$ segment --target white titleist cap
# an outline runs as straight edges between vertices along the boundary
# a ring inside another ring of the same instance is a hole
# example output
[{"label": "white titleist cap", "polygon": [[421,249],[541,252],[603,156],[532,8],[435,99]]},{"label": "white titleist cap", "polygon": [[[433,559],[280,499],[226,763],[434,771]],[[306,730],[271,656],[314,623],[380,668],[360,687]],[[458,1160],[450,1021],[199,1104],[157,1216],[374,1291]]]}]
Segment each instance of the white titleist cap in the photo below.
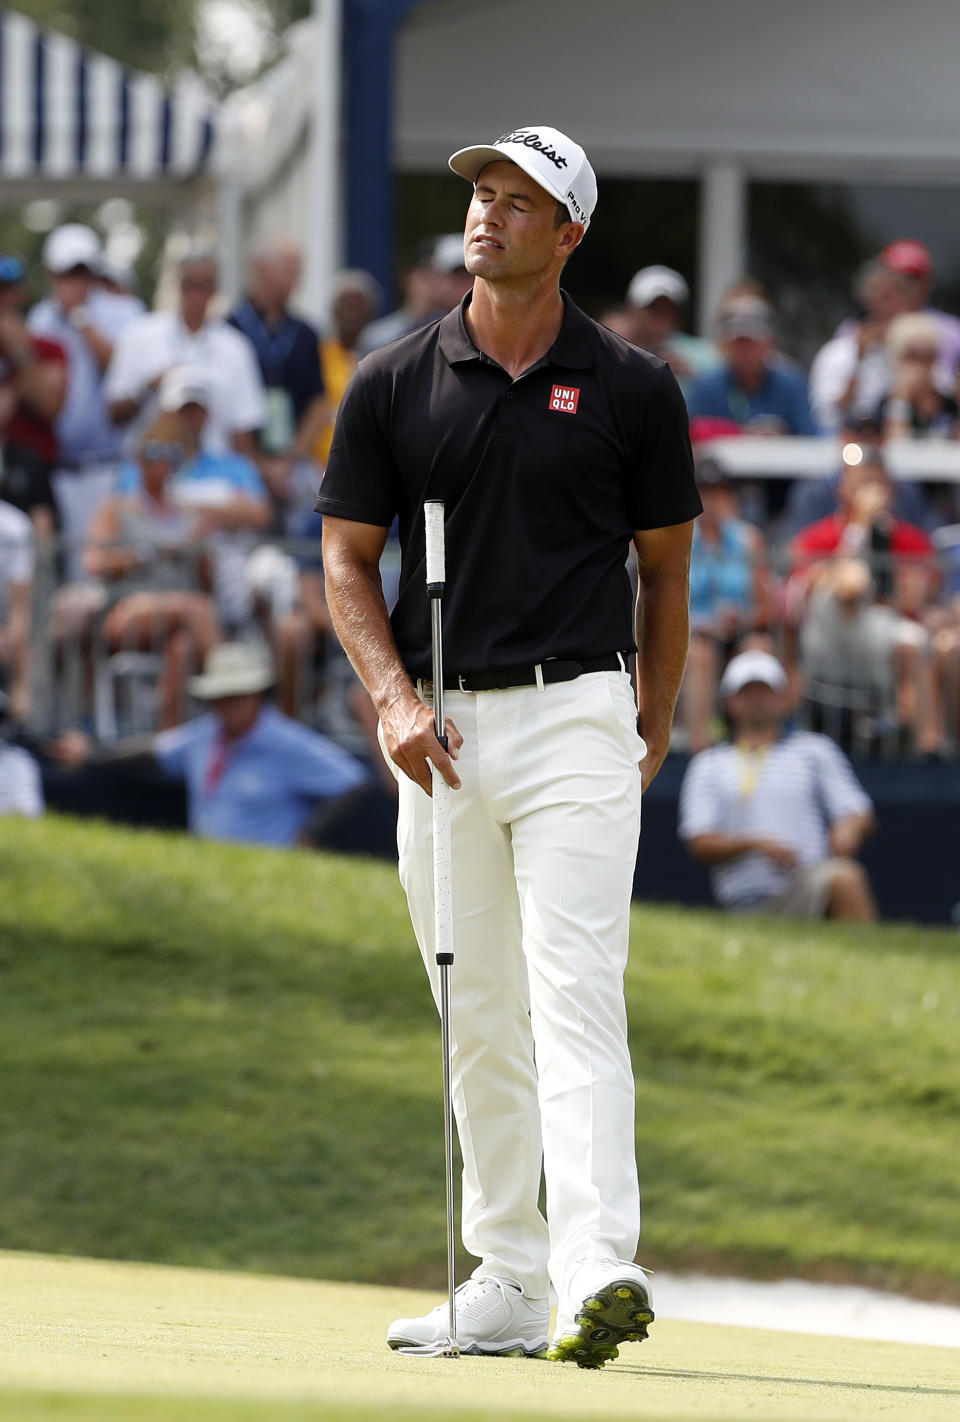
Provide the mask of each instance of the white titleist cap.
[{"label": "white titleist cap", "polygon": [[759,682],[776,691],[785,690],[788,684],[786,674],[780,662],[769,653],[757,649],[740,653],[732,659],[724,671],[720,685],[720,692],[723,697],[733,696],[752,682]]},{"label": "white titleist cap", "polygon": [[583,149],[556,128],[533,125],[512,130],[502,135],[491,144],[470,147],[459,150],[448,160],[453,172],[474,183],[485,164],[506,159],[517,164],[541,187],[566,207],[572,220],[588,226],[597,201],[597,183],[595,175]]},{"label": "white titleist cap", "polygon": [[684,305],[689,297],[689,290],[686,282],[680,273],[661,265],[654,265],[643,268],[634,275],[628,288],[627,298],[630,303],[639,307],[649,306],[656,299],[665,297],[677,305]]}]

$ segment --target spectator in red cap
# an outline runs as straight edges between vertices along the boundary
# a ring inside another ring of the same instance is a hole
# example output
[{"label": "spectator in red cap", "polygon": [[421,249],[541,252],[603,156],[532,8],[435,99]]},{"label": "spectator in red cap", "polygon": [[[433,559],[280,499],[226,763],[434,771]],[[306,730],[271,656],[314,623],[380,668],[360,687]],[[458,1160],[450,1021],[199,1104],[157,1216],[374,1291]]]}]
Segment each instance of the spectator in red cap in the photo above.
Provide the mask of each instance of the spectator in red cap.
[{"label": "spectator in red cap", "polygon": [[939,382],[946,381],[946,388],[951,388],[960,359],[960,318],[930,306],[930,298],[934,280],[934,268],[931,253],[923,243],[913,239],[902,239],[889,244],[880,254],[879,261],[884,268],[905,278],[908,296],[908,311],[925,312],[935,317],[940,328],[940,354],[935,374]]}]

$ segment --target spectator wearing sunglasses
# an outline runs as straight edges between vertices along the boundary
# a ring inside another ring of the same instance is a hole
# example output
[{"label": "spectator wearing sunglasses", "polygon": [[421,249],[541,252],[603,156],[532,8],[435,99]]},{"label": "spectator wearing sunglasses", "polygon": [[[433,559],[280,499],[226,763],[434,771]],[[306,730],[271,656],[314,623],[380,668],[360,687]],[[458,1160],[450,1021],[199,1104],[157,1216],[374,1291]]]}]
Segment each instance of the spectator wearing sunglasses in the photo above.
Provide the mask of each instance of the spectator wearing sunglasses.
[{"label": "spectator wearing sunglasses", "polygon": [[222,636],[212,596],[210,560],[200,541],[204,531],[200,515],[176,501],[175,477],[185,458],[182,423],[176,414],[165,414],[149,428],[140,445],[136,461],[137,481],[99,506],[93,520],[85,556],[87,571],[107,585],[110,604],[103,622],[103,635],[109,651],[162,651],[163,667],[159,689],[160,727],[175,726],[186,712],[186,681]]},{"label": "spectator wearing sunglasses", "polygon": [[941,353],[941,332],[936,316],[927,312],[913,312],[897,316],[889,326],[886,342],[893,369],[890,391],[881,403],[879,414],[885,438],[954,437],[957,429],[958,405],[953,393],[942,389],[936,377],[936,369]]},{"label": "spectator wearing sunglasses", "polygon": [[255,434],[267,420],[264,388],[254,351],[247,337],[210,312],[219,279],[214,255],[199,250],[187,254],[179,264],[177,309],[146,313],[130,324],[118,343],[105,382],[112,420],[125,430],[125,452],[132,455],[158,412],[160,387],[168,371],[185,366],[202,371],[207,394],[207,416],[203,432],[204,447],[215,453],[240,452],[253,459],[257,455]]},{"label": "spectator wearing sunglasses", "polygon": [[[245,631],[254,610],[245,567],[256,534],[262,533],[270,523],[271,507],[267,491],[253,461],[236,452],[211,449],[206,442],[206,431],[216,397],[208,369],[185,366],[169,370],[158,387],[158,402],[161,412],[177,417],[178,438],[183,447],[183,456],[173,478],[173,497],[181,507],[195,512],[197,537],[206,540],[211,562],[213,593],[222,623],[232,634]],[[140,488],[141,474],[136,461],[128,461],[121,469],[117,491],[124,493]]]}]

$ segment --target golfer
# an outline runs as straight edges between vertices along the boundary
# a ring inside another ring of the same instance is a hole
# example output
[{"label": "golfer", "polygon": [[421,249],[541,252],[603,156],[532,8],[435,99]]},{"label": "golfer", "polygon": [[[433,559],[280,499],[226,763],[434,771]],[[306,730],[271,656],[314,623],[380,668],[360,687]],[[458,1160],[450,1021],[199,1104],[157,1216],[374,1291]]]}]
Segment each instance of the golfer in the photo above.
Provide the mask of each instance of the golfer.
[{"label": "golfer", "polygon": [[[584,237],[596,202],[596,177],[581,147],[556,129],[533,125],[453,155],[450,167],[473,184],[463,245],[474,288],[449,315],[362,360],[341,407],[320,498],[327,594],[335,628],[377,708],[383,745],[400,783],[398,836],[401,874],[416,935],[437,997],[433,934],[430,761],[451,786],[456,961],[452,989],[453,1096],[463,1160],[462,1235],[479,1266],[456,1294],[460,1350],[484,1354],[541,1353],[549,1344],[550,1287],[559,1306],[549,1357],[596,1368],[616,1355],[619,1341],[643,1338],[652,1315],[646,1273],[633,1262],[641,1221],[634,1141],[634,1093],[623,992],[641,793],[663,761],[688,643],[688,571],[692,521],[699,511],[683,400],[668,366],[588,319],[558,287],[563,266]],[[442,498],[446,508],[445,674],[449,755],[434,735],[423,502]],[[390,1346],[431,1344],[448,1333],[445,1304],[423,1318],[398,1319],[387,1332]],[[394,516],[399,516],[402,562],[398,600],[388,617],[377,566]],[[634,619],[625,565],[632,539],[639,559],[640,599]],[[639,713],[627,666],[636,645]],[[548,1221],[537,1207],[542,1168]]]}]

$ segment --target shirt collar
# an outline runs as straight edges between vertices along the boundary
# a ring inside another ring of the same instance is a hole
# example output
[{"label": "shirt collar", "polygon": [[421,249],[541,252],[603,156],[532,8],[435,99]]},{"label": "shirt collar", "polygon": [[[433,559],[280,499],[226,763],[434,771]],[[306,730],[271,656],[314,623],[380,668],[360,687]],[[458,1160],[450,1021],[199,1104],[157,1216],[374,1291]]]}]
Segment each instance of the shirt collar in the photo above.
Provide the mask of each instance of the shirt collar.
[{"label": "shirt collar", "polygon": [[[558,338],[540,363],[575,369],[587,369],[595,362],[595,340],[594,324],[575,304],[561,288],[561,294],[564,304],[564,318]],[[440,321],[438,345],[450,365],[467,361],[480,360],[483,354],[475,345],[466,326],[464,314],[472,293],[468,292],[461,303]]]}]

